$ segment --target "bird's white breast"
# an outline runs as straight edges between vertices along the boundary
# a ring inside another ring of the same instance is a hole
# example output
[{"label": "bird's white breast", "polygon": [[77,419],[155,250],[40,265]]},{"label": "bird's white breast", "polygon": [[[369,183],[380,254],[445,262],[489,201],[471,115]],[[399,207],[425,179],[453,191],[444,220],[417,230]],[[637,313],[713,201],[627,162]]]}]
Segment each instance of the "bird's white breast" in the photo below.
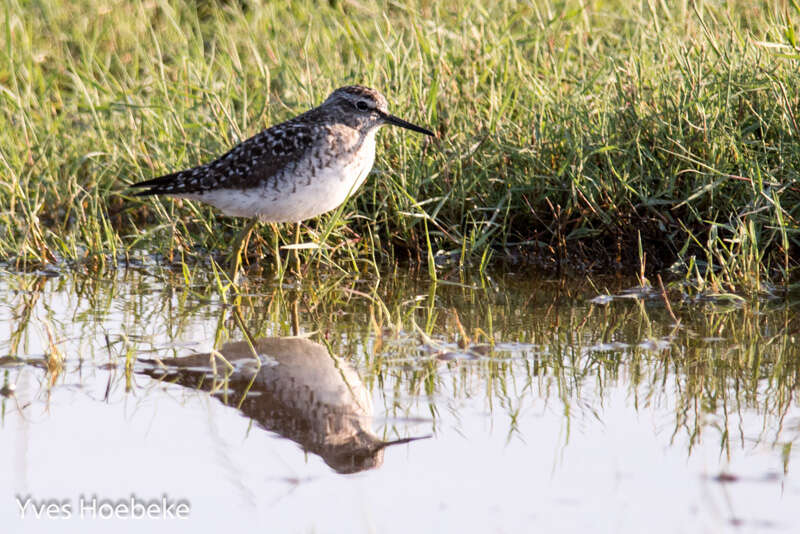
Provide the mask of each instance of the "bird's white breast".
[{"label": "bird's white breast", "polygon": [[283,178],[277,182],[267,182],[260,186],[249,189],[218,189],[205,192],[202,196],[185,195],[213,205],[229,216],[256,217],[267,222],[298,222],[335,209],[359,189],[367,177],[374,163],[376,129],[367,133],[351,157],[334,158],[322,166],[312,153],[285,170]]}]

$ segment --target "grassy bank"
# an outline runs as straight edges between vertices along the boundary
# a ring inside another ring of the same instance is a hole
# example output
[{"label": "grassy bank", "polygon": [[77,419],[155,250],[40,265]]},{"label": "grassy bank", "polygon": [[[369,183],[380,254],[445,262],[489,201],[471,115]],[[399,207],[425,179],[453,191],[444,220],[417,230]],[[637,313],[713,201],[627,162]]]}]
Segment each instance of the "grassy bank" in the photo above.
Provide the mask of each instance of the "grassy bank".
[{"label": "grassy bank", "polygon": [[[604,2],[500,2],[487,9],[476,1],[419,4],[235,2],[219,6],[211,3],[82,1],[77,3],[11,0],[2,7],[2,49],[0,53],[0,255],[34,265],[63,258],[101,262],[141,249],[173,257],[198,257],[206,251],[225,251],[243,224],[196,203],[132,199],[126,185],[209,160],[239,140],[321,102],[332,88],[354,82],[382,89],[397,114],[434,129],[440,137],[433,141],[388,128],[380,134],[376,170],[361,192],[338,212],[305,224],[299,240],[325,245],[322,250],[301,250],[307,261],[323,260],[365,270],[401,259],[445,265],[504,258],[547,267],[629,271],[668,269],[702,287],[763,290],[767,282],[782,285],[797,280],[800,195],[800,7],[796,2]],[[268,227],[250,244],[254,255],[294,241],[294,227],[285,226],[275,242]]]}]

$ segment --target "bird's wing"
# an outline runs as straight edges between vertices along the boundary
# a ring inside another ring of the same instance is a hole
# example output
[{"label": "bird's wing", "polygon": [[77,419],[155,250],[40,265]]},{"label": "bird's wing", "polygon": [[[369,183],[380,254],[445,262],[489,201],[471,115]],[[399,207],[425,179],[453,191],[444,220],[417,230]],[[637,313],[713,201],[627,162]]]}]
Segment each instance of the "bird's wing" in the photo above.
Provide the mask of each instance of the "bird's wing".
[{"label": "bird's wing", "polygon": [[309,149],[320,132],[320,127],[311,125],[306,121],[292,120],[272,127],[242,142],[214,161],[203,165],[134,184],[131,187],[145,189],[135,194],[141,196],[164,194],[173,195],[201,193],[213,189],[225,188],[244,189],[269,182],[271,178],[277,180],[277,173],[292,161],[298,159]]}]

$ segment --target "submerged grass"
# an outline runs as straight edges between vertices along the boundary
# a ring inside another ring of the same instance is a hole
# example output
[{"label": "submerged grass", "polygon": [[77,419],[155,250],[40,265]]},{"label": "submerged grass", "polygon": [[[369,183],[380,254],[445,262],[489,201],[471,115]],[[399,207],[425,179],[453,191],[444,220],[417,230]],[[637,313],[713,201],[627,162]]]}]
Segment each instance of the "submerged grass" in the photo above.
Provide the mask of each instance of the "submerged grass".
[{"label": "submerged grass", "polygon": [[[430,412],[435,430],[441,409],[455,409],[460,399],[479,398],[496,417],[498,428],[514,436],[517,420],[543,408],[563,414],[567,441],[571,422],[603,420],[604,403],[623,390],[632,409],[642,413],[668,405],[675,417],[658,425],[672,430],[674,440],[691,448],[704,439],[719,443],[721,456],[755,442],[792,447],[798,438],[797,422],[792,419],[800,373],[798,300],[674,302],[670,313],[657,295],[622,291],[632,280],[608,279],[591,282],[524,280],[512,275],[487,285],[479,278],[447,283],[404,277],[386,277],[380,280],[309,276],[300,286],[254,283],[239,295],[221,292],[211,272],[201,270],[187,281],[180,273],[155,276],[148,269],[126,269],[107,277],[62,276],[55,279],[8,273],[0,287],[8,296],[1,310],[12,334],[3,348],[9,356],[0,363],[3,384],[15,384],[22,364],[41,368],[43,397],[51,387],[94,379],[93,368],[116,369],[114,379],[129,391],[149,385],[133,377],[136,359],[184,357],[196,350],[216,355],[211,361],[222,379],[232,370],[217,351],[228,341],[258,340],[263,337],[305,335],[354,366],[369,391],[378,391],[387,418],[400,421]],[[752,416],[761,421],[759,435],[745,434],[743,422]],[[621,296],[600,304],[590,299],[599,291]],[[70,311],[70,321],[63,320],[53,302]],[[240,397],[227,400],[236,407]]]},{"label": "submerged grass", "polygon": [[664,2],[578,1],[413,3],[331,2],[209,2],[84,0],[79,2],[9,0],[1,10],[0,86],[0,255],[31,267],[67,258],[100,266],[141,249],[172,258],[204,257],[208,251],[224,255],[246,222],[223,217],[206,206],[182,201],[132,199],[126,185],[207,161],[252,134],[321,102],[331,89],[349,83],[369,84],[385,92],[395,112],[438,132],[433,142],[389,128],[380,134],[376,170],[362,191],[339,211],[302,225],[297,246],[294,227],[261,228],[250,244],[253,256],[290,244],[303,261],[356,272],[379,270],[402,259],[429,264],[432,277],[441,265],[483,265],[503,257],[547,267],[653,272],[668,269],[703,289],[760,291],[797,282],[800,204],[800,45],[797,38],[800,9],[797,1]]}]

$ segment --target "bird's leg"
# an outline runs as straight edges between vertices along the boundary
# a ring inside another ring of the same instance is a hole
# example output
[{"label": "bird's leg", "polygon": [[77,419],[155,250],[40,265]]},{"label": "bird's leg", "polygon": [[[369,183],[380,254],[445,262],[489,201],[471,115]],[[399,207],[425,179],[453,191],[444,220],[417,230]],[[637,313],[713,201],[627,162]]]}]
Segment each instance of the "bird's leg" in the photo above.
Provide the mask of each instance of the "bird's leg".
[{"label": "bird's leg", "polygon": [[292,304],[292,336],[300,336],[299,306],[299,300],[295,299]]},{"label": "bird's leg", "polygon": [[301,263],[299,254],[299,250],[296,246],[300,244],[301,224],[302,223],[298,222],[296,223],[295,240],[294,239],[295,248],[293,252],[295,263],[295,272],[296,276],[301,277]]},{"label": "bird's leg", "polygon": [[252,379],[245,389],[242,399],[243,400],[253,385],[257,374],[262,364],[261,359],[255,347],[256,345],[256,339],[250,332],[245,323],[240,310],[241,297],[237,297],[232,308],[234,318],[245,337],[245,341],[249,347],[255,363],[255,367]]},{"label": "bird's leg", "polygon": [[272,231],[273,241],[273,250],[275,258],[275,268],[277,273],[281,273],[281,260],[280,256],[279,235],[279,231],[276,223],[270,223]]},{"label": "bird's leg", "polygon": [[258,219],[252,219],[238,234],[228,260],[230,271],[229,273],[231,280],[234,280],[238,271],[242,264],[242,254],[244,253],[246,260],[246,248],[253,230],[258,223]]}]

